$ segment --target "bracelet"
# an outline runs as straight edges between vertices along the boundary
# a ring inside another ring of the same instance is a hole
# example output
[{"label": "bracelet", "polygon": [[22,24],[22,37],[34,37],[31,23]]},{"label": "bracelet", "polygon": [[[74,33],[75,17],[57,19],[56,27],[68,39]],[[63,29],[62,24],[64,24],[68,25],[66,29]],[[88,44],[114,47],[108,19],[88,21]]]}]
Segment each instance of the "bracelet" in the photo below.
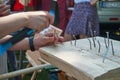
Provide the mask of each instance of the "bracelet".
[{"label": "bracelet", "polygon": [[33,42],[34,36],[30,36],[32,37],[29,37],[29,41],[30,49],[31,51],[35,51],[34,45]]}]

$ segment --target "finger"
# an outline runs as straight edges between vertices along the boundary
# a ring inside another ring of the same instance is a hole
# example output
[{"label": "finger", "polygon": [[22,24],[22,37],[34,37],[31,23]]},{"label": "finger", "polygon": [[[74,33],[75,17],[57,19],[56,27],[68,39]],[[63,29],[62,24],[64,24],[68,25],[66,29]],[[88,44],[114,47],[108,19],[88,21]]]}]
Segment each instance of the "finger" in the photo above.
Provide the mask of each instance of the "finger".
[{"label": "finger", "polygon": [[52,37],[45,37],[48,42],[54,42],[54,38]]},{"label": "finger", "polygon": [[62,43],[64,40],[64,38],[63,37],[59,37],[58,42]]},{"label": "finger", "polygon": [[56,43],[55,42],[53,37],[45,37],[44,40],[48,46],[49,45]]},{"label": "finger", "polygon": [[52,32],[48,32],[44,34],[46,37],[53,37],[54,35],[54,33]]}]

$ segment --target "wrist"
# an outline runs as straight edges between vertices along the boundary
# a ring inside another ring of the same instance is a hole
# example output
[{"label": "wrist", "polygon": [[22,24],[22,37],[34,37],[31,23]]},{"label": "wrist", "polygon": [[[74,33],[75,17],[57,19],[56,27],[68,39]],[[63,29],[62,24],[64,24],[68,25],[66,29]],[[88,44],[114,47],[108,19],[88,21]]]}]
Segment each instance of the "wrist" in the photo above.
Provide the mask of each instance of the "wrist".
[{"label": "wrist", "polygon": [[34,42],[33,44],[34,36],[30,36],[32,37],[29,37],[29,43],[30,49],[31,51],[35,51]]}]

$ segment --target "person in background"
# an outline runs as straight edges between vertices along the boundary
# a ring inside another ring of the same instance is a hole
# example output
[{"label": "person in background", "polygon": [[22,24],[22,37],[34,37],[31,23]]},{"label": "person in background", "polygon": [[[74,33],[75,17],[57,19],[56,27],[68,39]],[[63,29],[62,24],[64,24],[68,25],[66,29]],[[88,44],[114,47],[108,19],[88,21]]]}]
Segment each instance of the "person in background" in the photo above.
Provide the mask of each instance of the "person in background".
[{"label": "person in background", "polygon": [[74,36],[79,39],[87,37],[94,36],[93,33],[94,35],[94,31],[96,35],[99,35],[99,22],[98,18],[97,9],[95,3],[96,5],[96,0],[74,0],[74,11],[73,11],[69,22],[68,23],[67,27],[66,28],[64,37],[65,41],[66,41],[70,40],[72,36]]},{"label": "person in background", "polygon": [[67,9],[67,5],[66,0],[57,0],[58,7],[59,11],[60,22],[58,26],[58,28],[62,29],[63,32],[62,35],[63,36],[68,22],[68,18]]}]

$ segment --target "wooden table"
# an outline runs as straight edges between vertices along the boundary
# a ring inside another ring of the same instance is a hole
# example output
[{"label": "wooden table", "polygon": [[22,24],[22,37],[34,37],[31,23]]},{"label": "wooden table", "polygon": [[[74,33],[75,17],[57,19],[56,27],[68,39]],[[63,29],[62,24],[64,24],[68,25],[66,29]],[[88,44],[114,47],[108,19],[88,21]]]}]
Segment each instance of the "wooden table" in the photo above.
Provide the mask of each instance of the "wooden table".
[{"label": "wooden table", "polygon": [[[109,40],[105,38],[101,37],[96,37],[95,40],[96,47],[93,46],[93,42],[92,38],[81,39],[76,41],[76,47],[73,40],[71,45],[71,41],[65,42],[61,44],[59,44],[52,46],[43,47],[39,49],[42,58],[50,63],[55,66],[59,68],[79,80],[120,80],[120,46],[120,42],[118,41],[113,40],[109,39]],[[103,63],[103,57],[107,51],[106,49],[105,42],[107,43],[108,40],[109,42],[109,47],[108,52],[106,58]],[[92,49],[90,49],[90,44],[92,45]],[[111,44],[112,42],[113,46],[111,48]],[[99,49],[100,47],[100,51],[99,53]],[[114,49],[113,51],[111,50]]]},{"label": "wooden table", "polygon": [[[35,67],[36,66],[42,65],[46,64],[46,67],[52,65],[50,64],[41,58],[39,51],[36,51],[32,52],[29,50],[27,50],[26,55],[26,57],[29,62],[28,66],[26,67],[30,67],[31,65]],[[58,74],[58,79],[61,80],[66,80],[64,76],[64,72],[60,71]],[[31,80],[35,80],[35,78],[38,72],[38,70],[34,71],[34,73],[32,75]],[[24,76],[23,74],[22,79],[23,80],[25,75]],[[56,70],[57,70],[57,69],[56,68]],[[41,73],[41,70],[40,71]]]}]

